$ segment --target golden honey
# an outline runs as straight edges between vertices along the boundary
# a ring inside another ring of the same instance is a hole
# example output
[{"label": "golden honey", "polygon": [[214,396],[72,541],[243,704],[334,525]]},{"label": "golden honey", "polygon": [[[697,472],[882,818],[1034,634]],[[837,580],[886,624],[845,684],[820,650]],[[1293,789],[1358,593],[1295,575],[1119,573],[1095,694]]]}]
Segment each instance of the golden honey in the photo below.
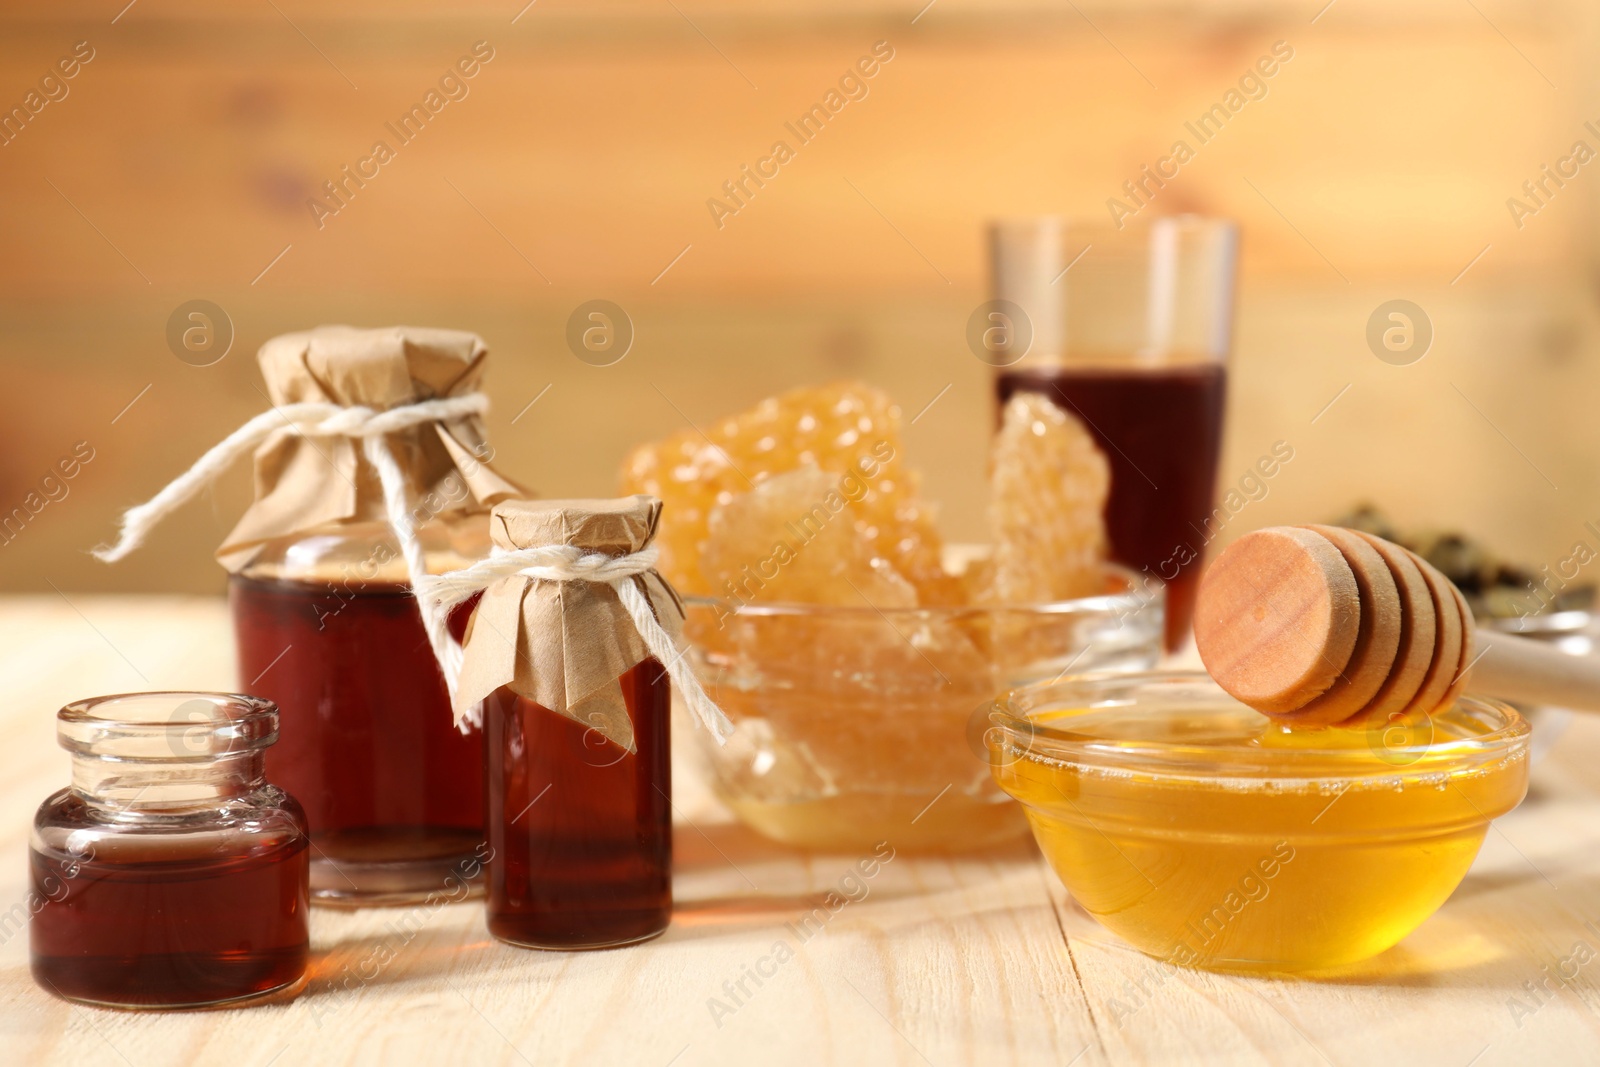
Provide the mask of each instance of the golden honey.
[{"label": "golden honey", "polygon": [[1143,952],[1180,965],[1246,971],[1306,971],[1342,966],[1376,955],[1405,937],[1444,903],[1469,869],[1492,819],[1514,808],[1526,792],[1528,727],[1505,706],[1466,698],[1419,728],[1290,730],[1229,699],[1201,674],[1146,674],[1085,680],[1019,691],[999,706],[991,769],[1000,787],[1023,804],[1039,846],[1076,901],[1106,927]]}]

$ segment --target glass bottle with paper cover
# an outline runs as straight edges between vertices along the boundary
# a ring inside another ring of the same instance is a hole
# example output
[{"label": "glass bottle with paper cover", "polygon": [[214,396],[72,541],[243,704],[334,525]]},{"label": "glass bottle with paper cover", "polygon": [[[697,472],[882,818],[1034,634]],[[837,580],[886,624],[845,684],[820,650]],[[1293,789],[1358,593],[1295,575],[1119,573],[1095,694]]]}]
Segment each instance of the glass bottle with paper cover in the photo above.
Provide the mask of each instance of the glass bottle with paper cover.
[{"label": "glass bottle with paper cover", "polygon": [[[671,917],[670,676],[678,681],[689,706],[720,739],[731,729],[694,681],[675,649],[683,612],[677,594],[655,570],[653,545],[662,504],[649,496],[613,500],[505,502],[492,509],[491,535],[501,554],[467,574],[481,573],[483,593],[465,640],[456,709],[483,701],[488,787],[487,923],[494,937],[518,945],[551,949],[598,948],[639,942],[661,934]],[[457,599],[472,592],[471,584],[453,591]]]},{"label": "glass bottle with paper cover", "polygon": [[[312,831],[311,886],[316,903],[361,905],[415,902],[480,882],[483,847],[482,739],[452,725],[446,688],[411,590],[416,567],[435,575],[488,556],[488,505],[524,491],[487,466],[492,455],[481,420],[487,348],[476,334],[442,329],[323,327],[268,340],[258,355],[273,410],[253,421],[256,498],[216,554],[229,573],[241,691],[273,700],[282,709],[281,741],[267,754],[266,775],[302,800]],[[460,635],[470,603],[452,619]]]}]

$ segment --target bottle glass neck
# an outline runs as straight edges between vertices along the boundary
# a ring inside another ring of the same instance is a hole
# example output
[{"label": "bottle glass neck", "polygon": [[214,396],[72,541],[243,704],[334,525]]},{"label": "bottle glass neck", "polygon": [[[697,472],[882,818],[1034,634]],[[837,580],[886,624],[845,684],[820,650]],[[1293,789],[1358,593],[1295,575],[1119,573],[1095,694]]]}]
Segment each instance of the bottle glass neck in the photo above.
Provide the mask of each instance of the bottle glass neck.
[{"label": "bottle glass neck", "polygon": [[279,713],[272,701],[235,694],[184,692],[155,692],[94,698],[67,705],[58,714],[58,741],[72,756],[72,790],[91,806],[121,812],[176,813],[212,808],[264,785],[264,752],[277,738]]},{"label": "bottle glass neck", "polygon": [[75,754],[72,759],[72,788],[86,803],[97,808],[131,813],[176,814],[216,808],[231,799],[245,795],[264,785],[264,753],[258,749],[218,758],[186,762],[122,760]]}]

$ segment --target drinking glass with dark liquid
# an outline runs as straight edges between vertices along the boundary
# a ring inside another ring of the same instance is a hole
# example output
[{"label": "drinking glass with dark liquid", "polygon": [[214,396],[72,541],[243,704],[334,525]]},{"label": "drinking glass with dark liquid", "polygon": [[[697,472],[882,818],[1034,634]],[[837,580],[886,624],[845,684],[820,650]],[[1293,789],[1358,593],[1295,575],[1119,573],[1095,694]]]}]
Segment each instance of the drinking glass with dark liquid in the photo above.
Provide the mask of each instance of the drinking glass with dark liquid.
[{"label": "drinking glass with dark liquid", "polygon": [[1180,215],[1156,220],[1145,230],[1085,232],[1073,239],[1056,218],[996,222],[991,231],[993,313],[1011,318],[992,351],[999,405],[1021,390],[1044,394],[1083,422],[1105,453],[1112,475],[1105,519],[1112,558],[1167,585],[1165,645],[1170,652],[1186,641],[1206,547],[1218,531],[1213,512],[1231,342],[1237,243],[1236,225],[1225,220]]}]

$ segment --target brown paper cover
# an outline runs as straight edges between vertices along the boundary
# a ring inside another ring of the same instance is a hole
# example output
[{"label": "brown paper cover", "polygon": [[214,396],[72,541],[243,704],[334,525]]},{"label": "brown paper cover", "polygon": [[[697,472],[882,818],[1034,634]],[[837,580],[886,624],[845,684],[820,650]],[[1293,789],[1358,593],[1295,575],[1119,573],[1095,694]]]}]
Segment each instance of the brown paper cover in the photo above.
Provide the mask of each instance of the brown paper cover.
[{"label": "brown paper cover", "polygon": [[[465,395],[480,390],[488,353],[482,338],[465,331],[400,326],[374,329],[329,325],[273,338],[262,346],[257,356],[272,404],[323,402],[385,409],[420,401]],[[216,552],[219,561],[234,574],[250,564],[265,542],[330,523],[387,519],[377,474],[361,453],[361,441],[348,437],[307,438],[286,431],[264,442],[255,453],[255,500]],[[527,495],[525,491],[480,460],[489,453],[482,419],[474,415],[420,426],[390,435],[387,441],[408,476],[413,500],[447,490],[446,479],[458,476],[473,500],[463,511],[480,511],[507,497]]]},{"label": "brown paper cover", "polygon": [[[651,655],[615,590],[609,584],[584,581],[547,581],[513,574],[486,588],[464,640],[464,659],[457,699],[457,707],[473,705],[503,685],[554,712],[588,725],[628,751],[634,751],[632,726],[619,684],[620,675]],[[511,500],[494,505],[489,526],[495,546],[510,550],[565,544],[615,557],[640,551],[652,542],[657,531],[662,502],[652,497],[640,495],[610,500]],[[674,589],[652,569],[630,578],[647,597],[661,626],[676,640],[683,623],[683,607]]]}]

